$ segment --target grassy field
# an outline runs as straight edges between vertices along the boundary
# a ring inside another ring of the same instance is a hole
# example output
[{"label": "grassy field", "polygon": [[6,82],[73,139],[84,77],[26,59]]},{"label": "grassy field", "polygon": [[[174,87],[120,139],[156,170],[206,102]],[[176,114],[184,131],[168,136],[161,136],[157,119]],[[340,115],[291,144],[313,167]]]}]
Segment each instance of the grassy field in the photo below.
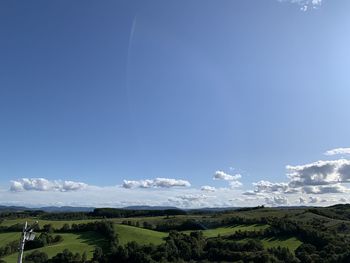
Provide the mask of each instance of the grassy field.
[{"label": "grassy field", "polygon": [[163,239],[169,235],[166,233],[150,230],[136,227],[118,224],[115,224],[115,230],[118,235],[119,240],[121,244],[125,244],[129,242],[134,241],[140,244],[150,244],[148,243],[157,244],[155,245],[160,244],[165,241]]},{"label": "grassy field", "polygon": [[19,243],[20,237],[21,234],[16,232],[11,232],[9,233],[0,233],[0,247],[1,247],[13,241],[16,241],[16,239]]},{"label": "grassy field", "polygon": [[[134,241],[140,244],[147,244],[151,243],[156,245],[164,242],[164,238],[169,235],[166,233],[150,230],[136,227],[118,224],[115,224],[115,229],[118,234],[119,239],[120,243],[124,245],[129,242]],[[244,231],[249,231],[266,229],[269,226],[265,225],[252,225],[248,226],[244,225],[236,225],[238,226],[226,227],[222,227],[214,229],[210,229],[202,231],[205,237],[216,237],[221,234],[222,236],[231,234],[239,230]],[[261,240],[265,248],[278,247],[286,247],[294,252],[296,248],[303,243],[293,236],[289,238],[282,238],[278,239],[274,238],[266,238]],[[183,231],[183,233],[189,233],[194,231]],[[241,241],[246,241],[245,239]]]},{"label": "grassy field", "polygon": [[[219,235],[223,236],[232,234],[239,230],[244,231],[262,230],[267,228],[269,226],[265,225],[258,225],[254,224],[256,225],[240,225],[225,227],[221,227],[213,229],[204,230],[202,231],[204,236],[209,238],[212,237],[216,237]],[[184,233],[190,233],[194,231],[192,231],[184,231]]]},{"label": "grassy field", "polygon": [[269,238],[261,239],[262,242],[265,248],[266,248],[279,247],[277,246],[289,248],[290,251],[293,252],[303,243],[301,241],[294,237],[289,237],[291,238]]},{"label": "grassy field", "polygon": [[[284,238],[264,238],[260,239],[265,249],[276,247],[283,247],[287,248],[292,252],[294,252],[302,243],[301,241],[294,237],[288,237]],[[249,240],[248,238],[246,239],[239,240],[239,242],[245,242]]]},{"label": "grassy field", "polygon": [[[151,243],[157,245],[164,242],[164,238],[168,236],[168,233],[160,232],[142,228],[125,225],[120,223],[125,220],[135,223],[138,222],[141,226],[143,222],[156,223],[162,221],[173,221],[177,220],[182,221],[187,217],[183,216],[170,217],[172,218],[158,217],[122,218],[113,219],[115,230],[118,235],[120,243],[123,245],[129,242],[134,241],[140,244],[147,244]],[[61,234],[65,240],[58,244],[38,249],[38,250],[46,252],[50,258],[63,250],[68,249],[73,252],[79,252],[81,255],[85,250],[90,258],[96,246],[105,246],[103,237],[93,232],[79,234]],[[238,231],[249,231],[266,229],[269,225],[255,225],[237,225],[204,230],[202,231],[205,237],[209,238],[228,235],[232,234]],[[302,243],[297,239],[292,237],[284,239],[261,239],[265,248],[275,247],[279,246],[284,247],[288,247],[292,252]],[[66,223],[70,225],[97,221],[96,219],[88,220],[56,221],[40,220],[39,223],[41,227],[46,224],[52,224],[56,229],[60,228]],[[19,240],[19,233],[0,233],[0,247],[14,240]],[[23,219],[13,219],[5,220],[0,224],[4,226],[9,226],[27,221],[34,222],[36,218],[25,218]],[[14,254],[4,258],[8,263],[16,262],[17,255]],[[258,212],[259,216],[263,214],[275,214],[274,211]],[[251,217],[252,211],[242,212],[246,216]],[[214,218],[210,215],[205,218],[209,219]],[[233,216],[226,214],[222,217],[226,217]],[[200,216],[192,216],[194,220]],[[193,231],[184,231],[184,233],[189,233]],[[299,218],[302,219],[300,214]]]},{"label": "grassy field", "polygon": [[[54,245],[41,248],[36,250],[43,251],[48,254],[49,257],[53,257],[58,253],[63,251],[64,249],[68,249],[74,253],[78,252],[81,254],[85,251],[90,259],[95,247],[98,246],[102,247],[106,246],[105,240],[100,236],[94,232],[86,232],[79,234],[59,234],[63,237],[64,241]],[[13,254],[2,259],[8,263],[15,263],[17,259],[17,254]],[[25,254],[30,253],[31,250],[25,252]]]}]

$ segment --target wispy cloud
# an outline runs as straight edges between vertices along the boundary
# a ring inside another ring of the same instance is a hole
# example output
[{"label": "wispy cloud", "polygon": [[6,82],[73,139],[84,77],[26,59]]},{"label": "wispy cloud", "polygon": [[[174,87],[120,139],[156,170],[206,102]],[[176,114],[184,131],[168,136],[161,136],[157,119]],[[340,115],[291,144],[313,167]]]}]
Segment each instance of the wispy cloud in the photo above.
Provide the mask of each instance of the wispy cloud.
[{"label": "wispy cloud", "polygon": [[340,184],[333,184],[335,185],[317,186],[306,186],[302,188],[302,190],[304,193],[311,194],[319,194],[338,193],[348,193],[349,191],[349,189],[344,186]]},{"label": "wispy cloud", "polygon": [[322,5],[322,0],[279,0],[279,2],[286,2],[298,5],[299,6],[301,11],[307,11],[311,9],[315,9]]},{"label": "wispy cloud", "polygon": [[216,190],[216,188],[211,186],[202,186],[201,189],[202,191],[209,192],[215,192]]},{"label": "wispy cloud", "polygon": [[278,192],[282,193],[287,191],[288,187],[288,184],[286,183],[274,183],[267,181],[266,181],[263,180],[256,183],[253,183],[254,188],[255,186],[254,192],[260,193],[263,192],[270,193],[274,192]]},{"label": "wispy cloud", "polygon": [[325,152],[324,154],[328,156],[341,155],[350,155],[350,148],[335,148],[337,149],[332,149]]},{"label": "wispy cloud", "polygon": [[274,206],[279,206],[286,205],[288,204],[288,200],[285,196],[281,195],[273,195],[275,196],[266,197],[265,200],[266,204]]}]

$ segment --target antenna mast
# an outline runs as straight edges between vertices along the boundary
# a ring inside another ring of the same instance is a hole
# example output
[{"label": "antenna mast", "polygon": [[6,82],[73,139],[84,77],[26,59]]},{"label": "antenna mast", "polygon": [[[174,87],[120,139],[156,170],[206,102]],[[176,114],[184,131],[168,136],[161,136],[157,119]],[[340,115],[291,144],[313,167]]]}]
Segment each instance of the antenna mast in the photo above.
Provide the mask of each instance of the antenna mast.
[{"label": "antenna mast", "polygon": [[30,241],[34,240],[35,236],[35,234],[33,231],[35,227],[36,226],[38,225],[38,221],[34,222],[36,223],[31,226],[28,226],[27,220],[24,225],[21,237],[20,245],[19,248],[18,263],[22,263],[23,258],[23,254],[26,241]]}]

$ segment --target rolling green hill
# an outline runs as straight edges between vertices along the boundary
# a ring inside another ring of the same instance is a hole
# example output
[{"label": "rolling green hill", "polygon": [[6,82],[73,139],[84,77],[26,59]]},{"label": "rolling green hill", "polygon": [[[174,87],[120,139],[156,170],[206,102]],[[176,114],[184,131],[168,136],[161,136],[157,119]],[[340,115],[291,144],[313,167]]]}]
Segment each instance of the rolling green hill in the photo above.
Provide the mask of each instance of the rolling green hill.
[{"label": "rolling green hill", "polygon": [[[47,253],[49,257],[53,257],[58,253],[63,251],[64,249],[68,249],[74,253],[78,252],[82,255],[85,251],[90,259],[94,250],[97,245],[101,247],[106,246],[106,244],[103,237],[94,232],[86,232],[79,234],[60,234],[64,240],[60,243],[38,249],[35,250],[42,251]],[[15,263],[17,259],[17,254],[13,254],[2,259],[8,263]],[[25,255],[29,253],[33,250],[28,250],[30,251],[25,251]]]},{"label": "rolling green hill", "polygon": [[134,241],[140,244],[147,244],[151,243],[156,245],[160,244],[164,241],[163,239],[169,235],[166,233],[150,230],[136,227],[118,224],[115,224],[115,231],[117,232],[119,240],[121,244],[125,244],[129,242]]},{"label": "rolling green hill", "polygon": [[[292,253],[292,257],[300,255],[300,251],[304,251],[303,243],[313,245],[320,253],[324,244],[337,245],[337,251],[344,251],[344,258],[347,247],[343,244],[344,240],[350,240],[350,206],[342,206],[340,207],[316,208],[248,208],[223,212],[199,213],[190,213],[186,215],[147,216],[124,218],[115,218],[107,219],[89,217],[85,215],[83,220],[70,220],[68,214],[67,219],[57,220],[43,220],[33,217],[14,219],[16,213],[9,217],[3,216],[0,221],[0,247],[3,247],[13,241],[19,242],[20,231],[12,232],[16,229],[20,229],[20,225],[12,228],[6,228],[27,221],[31,223],[39,219],[40,231],[44,231],[43,226],[50,223],[54,228],[52,235],[61,235],[64,241],[38,249],[52,257],[66,249],[72,252],[81,254],[85,251],[90,259],[96,246],[110,248],[111,241],[103,228],[93,228],[104,223],[109,223],[108,231],[113,235],[118,234],[119,244],[123,246],[132,241],[144,246],[132,246],[123,249],[134,249],[136,254],[138,249],[146,253],[154,253],[153,248],[159,253],[163,253],[164,247],[146,246],[150,244],[158,245],[164,243],[168,236],[170,245],[175,240],[182,240],[189,245],[192,239],[201,238],[200,244],[208,244],[214,251],[219,250],[223,253],[235,253],[242,255],[251,251],[243,250],[246,244],[255,246],[253,242],[247,240],[259,240],[257,250],[261,253],[273,254],[283,250],[269,248],[288,248]],[[17,253],[2,258],[9,263],[16,262]],[[205,227],[209,229],[201,230],[204,236],[198,235],[188,236],[184,235]],[[226,260],[214,257],[210,250],[203,246],[206,256],[221,260]],[[76,224],[72,229],[59,230],[66,224],[71,225]],[[104,249],[103,253],[110,253],[117,250]],[[95,224],[81,225],[102,220],[107,220]],[[225,244],[228,249],[223,249],[219,244]],[[16,247],[16,242],[12,247],[12,252]],[[46,218],[55,218],[53,214]],[[173,233],[169,235],[172,230],[179,231]],[[335,250],[331,255],[337,255]],[[227,254],[228,259],[233,255]],[[162,229],[157,232],[153,229]],[[298,253],[294,253],[298,247]]]},{"label": "rolling green hill", "polygon": [[15,232],[10,232],[8,233],[0,233],[0,247],[1,247],[13,241],[19,240],[18,241],[19,243],[20,235],[22,234]]},{"label": "rolling green hill", "polygon": [[[232,234],[239,230],[241,231],[245,231],[262,230],[267,228],[269,226],[267,225],[259,225],[255,224],[253,225],[240,225],[224,227],[220,227],[212,229],[202,230],[204,236],[208,238],[212,237],[216,237],[219,235],[223,236]],[[185,233],[190,233],[194,231],[192,231],[182,231]]]},{"label": "rolling green hill", "polygon": [[294,252],[302,243],[300,240],[294,237],[289,237],[291,238],[267,238],[261,239],[262,242],[264,247],[266,248],[279,247],[285,247],[289,249],[290,251]]}]

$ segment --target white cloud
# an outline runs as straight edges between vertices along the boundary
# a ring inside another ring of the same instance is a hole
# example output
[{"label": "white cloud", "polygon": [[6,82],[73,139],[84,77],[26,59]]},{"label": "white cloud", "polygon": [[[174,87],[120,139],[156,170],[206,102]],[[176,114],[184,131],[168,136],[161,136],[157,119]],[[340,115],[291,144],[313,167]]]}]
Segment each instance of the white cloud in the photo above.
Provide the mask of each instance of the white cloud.
[{"label": "white cloud", "polygon": [[148,188],[152,187],[153,181],[154,180],[141,180],[137,181],[131,180],[123,180],[123,184],[122,186],[127,189],[136,188],[136,187],[143,188]]},{"label": "white cloud", "polygon": [[350,182],[350,160],[342,159],[337,160],[327,161],[319,161],[312,163],[303,165],[293,166],[289,165],[286,167],[288,171],[288,175],[291,180],[289,184],[290,187],[314,186],[317,185],[328,185],[333,184]]},{"label": "white cloud", "polygon": [[349,189],[344,186],[340,184],[335,184],[333,185],[312,186],[304,186],[302,189],[303,192],[307,194],[319,194],[338,193],[348,193],[349,191]]},{"label": "white cloud", "polygon": [[[341,159],[333,161],[320,161],[308,164],[295,166],[287,166],[287,174],[290,181],[275,183],[263,180],[253,184],[254,189],[245,189],[239,188],[242,184],[240,180],[241,174],[230,175],[222,171],[216,171],[213,177],[214,180],[221,180],[231,187],[215,187],[207,185],[197,188],[191,188],[189,181],[169,178],[160,178],[140,180],[124,180],[123,184],[118,186],[101,187],[88,185],[80,182],[56,180],[52,181],[42,178],[27,178],[11,181],[10,191],[0,189],[0,204],[25,205],[29,204],[37,206],[44,205],[62,205],[107,207],[119,207],[135,205],[176,206],[182,208],[217,207],[234,206],[240,207],[261,205],[280,206],[306,204],[331,205],[343,200],[350,191],[343,183],[350,183],[350,160]],[[322,195],[322,198],[314,197]]]},{"label": "white cloud", "polygon": [[232,189],[241,187],[243,184],[241,182],[237,181],[230,181],[229,184],[230,188]]},{"label": "white cloud", "polygon": [[288,204],[288,200],[285,196],[281,195],[273,195],[275,196],[270,196],[265,198],[265,203],[269,205],[276,206],[286,205]]},{"label": "white cloud", "polygon": [[324,154],[328,156],[341,155],[350,155],[350,148],[335,148],[337,149],[332,149],[325,152]]},{"label": "white cloud", "polygon": [[202,191],[207,192],[215,192],[216,190],[216,188],[211,186],[202,186],[201,189]]},{"label": "white cloud", "polygon": [[344,198],[340,198],[339,201],[339,202],[346,203],[347,201],[348,200]]},{"label": "white cloud", "polygon": [[299,197],[299,202],[300,204],[304,204],[308,201],[303,197]]},{"label": "white cloud", "polygon": [[[182,208],[221,207],[245,207],[261,205],[278,206],[299,205],[300,197],[308,198],[308,194],[293,194],[257,193],[253,191],[246,192],[241,189],[217,188],[215,192],[204,192],[199,188],[195,188],[187,187],[147,189],[135,188],[128,189],[118,186],[112,186],[100,187],[90,185],[79,191],[20,191],[12,192],[5,188],[0,188],[0,204],[9,205],[22,205],[31,207],[50,206],[61,206],[66,205],[71,206],[116,207],[123,207],[133,205],[168,206],[174,206]],[[328,201],[319,205],[331,205],[339,203],[339,198],[347,198],[347,194],[337,193],[331,194],[316,195]],[[280,198],[284,195],[286,198]]]},{"label": "white cloud", "polygon": [[251,190],[247,191],[242,193],[244,194],[242,195],[253,196],[257,195],[257,193]]},{"label": "white cloud", "polygon": [[209,198],[208,197],[208,196],[201,194],[197,195],[190,194],[186,195],[180,196],[175,197],[177,198],[188,201],[197,201],[205,199]]},{"label": "white cloud", "polygon": [[14,192],[25,191],[62,191],[60,192],[76,191],[81,190],[87,187],[87,184],[81,182],[67,181],[57,180],[51,181],[44,178],[21,178],[23,179],[11,181],[10,190],[10,191]]},{"label": "white cloud", "polygon": [[222,171],[216,171],[213,178],[215,179],[213,180],[217,180],[232,181],[236,181],[240,179],[241,177],[241,175],[239,174],[234,175],[230,175]]},{"label": "white cloud", "polygon": [[320,199],[317,197],[310,196],[309,199],[309,203],[313,203],[312,204],[320,202]]},{"label": "white cloud", "polygon": [[139,181],[128,180],[124,180],[123,183],[122,187],[127,188],[125,189],[138,188],[162,188],[183,187],[188,187],[192,185],[188,182],[189,181],[176,179],[166,178],[154,178],[156,179],[137,180]]},{"label": "white cloud", "polygon": [[231,189],[238,188],[242,186],[242,183],[238,180],[242,177],[241,174],[237,174],[233,175],[228,174],[222,171],[216,171],[214,174],[213,179],[216,180],[221,180],[226,181],[228,182]]},{"label": "white cloud", "polygon": [[253,183],[254,188],[255,187],[254,191],[257,192],[264,192],[266,193],[279,192],[283,193],[287,191],[288,189],[289,188],[287,183],[274,183],[267,181],[266,181],[263,180],[256,183]]},{"label": "white cloud", "polygon": [[168,202],[178,207],[186,208],[197,207],[205,207],[210,206],[210,202],[207,201],[208,197],[209,199],[211,197],[201,194],[183,194],[185,195],[181,195],[173,197],[168,198]]},{"label": "white cloud", "polygon": [[321,6],[322,2],[322,0],[278,0],[281,2],[288,2],[294,4],[296,4],[300,6],[300,10],[305,11],[309,10],[310,9],[315,9],[320,6]]}]

